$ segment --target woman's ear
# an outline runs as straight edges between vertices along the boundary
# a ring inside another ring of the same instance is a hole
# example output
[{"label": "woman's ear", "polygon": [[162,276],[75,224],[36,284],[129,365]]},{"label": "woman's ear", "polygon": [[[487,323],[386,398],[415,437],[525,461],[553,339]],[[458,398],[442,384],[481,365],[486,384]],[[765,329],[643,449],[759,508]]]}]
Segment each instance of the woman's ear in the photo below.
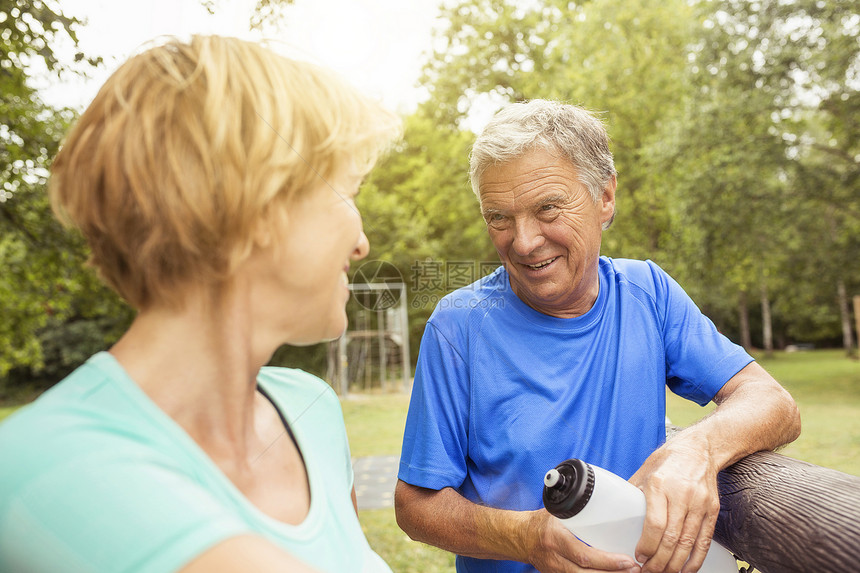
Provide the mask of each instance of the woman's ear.
[{"label": "woman's ear", "polygon": [[265,249],[271,246],[272,242],[272,236],[269,222],[266,220],[260,220],[255,224],[253,234],[253,243],[255,248]]},{"label": "woman's ear", "polygon": [[253,243],[255,247],[262,249],[266,249],[274,246],[276,242],[275,237],[283,234],[289,222],[288,211],[285,206],[273,206],[269,207],[266,211],[255,224],[253,231]]}]

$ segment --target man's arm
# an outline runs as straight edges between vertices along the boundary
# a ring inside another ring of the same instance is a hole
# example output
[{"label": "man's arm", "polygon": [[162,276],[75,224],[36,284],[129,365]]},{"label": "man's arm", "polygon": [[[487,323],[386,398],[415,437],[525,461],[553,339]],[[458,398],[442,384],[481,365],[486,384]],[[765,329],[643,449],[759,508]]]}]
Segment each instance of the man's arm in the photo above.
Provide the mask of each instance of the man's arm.
[{"label": "man's arm", "polygon": [[395,490],[395,508],[398,525],[414,540],[433,545],[460,555],[486,559],[503,559],[530,563],[543,573],[562,572],[639,571],[639,567],[627,556],[607,553],[591,548],[579,540],[545,510],[529,511],[500,510],[472,503],[451,488],[434,490],[418,487],[399,480]]},{"label": "man's arm", "polygon": [[800,418],[794,399],[760,366],[753,361],[729,380],[714,398],[717,408],[700,422],[676,434],[650,456],[630,480],[646,494],[647,512],[643,534],[637,546],[637,559],[644,563],[643,572],[653,573],[682,571],[686,573],[698,571],[707,553],[719,511],[719,497],[716,478],[719,471],[746,456],[758,451],[774,449],[797,438],[800,432]]}]

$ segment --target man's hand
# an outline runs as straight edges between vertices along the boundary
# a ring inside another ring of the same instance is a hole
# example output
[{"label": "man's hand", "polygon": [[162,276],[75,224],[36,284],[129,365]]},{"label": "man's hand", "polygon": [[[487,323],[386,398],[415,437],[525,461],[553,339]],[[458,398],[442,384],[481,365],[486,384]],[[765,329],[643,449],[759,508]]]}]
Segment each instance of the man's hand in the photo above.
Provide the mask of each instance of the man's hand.
[{"label": "man's hand", "polygon": [[528,548],[528,561],[542,573],[567,573],[619,571],[634,573],[640,573],[640,567],[628,556],[600,551],[585,544],[562,525],[561,521],[542,509],[530,512],[527,530]]},{"label": "man's hand", "polygon": [[773,449],[795,439],[800,434],[800,417],[793,398],[760,366],[753,361],[730,379],[714,397],[717,408],[710,414],[692,426],[678,433],[652,454],[629,481],[645,492],[647,506],[645,524],[636,551],[644,573],[678,572],[691,573],[698,571],[707,554],[719,512],[719,497],[716,478],[721,469],[754,452]]},{"label": "man's hand", "polygon": [[590,547],[578,539],[561,522],[544,509],[529,511],[502,510],[472,503],[450,487],[436,490],[421,488],[399,480],[395,490],[395,507],[398,524],[412,539],[433,545],[460,555],[486,559],[509,560],[530,563],[543,573],[641,572],[631,556],[608,553]]},{"label": "man's hand", "polygon": [[718,471],[709,457],[705,446],[697,447],[679,436],[677,441],[671,440],[652,454],[629,481],[644,491],[646,499],[646,517],[642,536],[636,548],[637,559],[644,564],[641,570],[645,573],[696,572],[701,566],[709,549],[720,507],[716,478]]}]

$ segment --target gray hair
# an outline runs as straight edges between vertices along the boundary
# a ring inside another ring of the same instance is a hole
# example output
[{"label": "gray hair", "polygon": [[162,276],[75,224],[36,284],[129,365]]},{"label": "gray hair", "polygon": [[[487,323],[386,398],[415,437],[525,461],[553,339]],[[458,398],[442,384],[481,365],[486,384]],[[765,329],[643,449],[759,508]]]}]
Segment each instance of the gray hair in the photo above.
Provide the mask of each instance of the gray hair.
[{"label": "gray hair", "polygon": [[[555,101],[536,99],[525,102],[509,104],[497,113],[478,137],[473,146],[470,159],[470,180],[473,191],[480,201],[480,185],[482,175],[488,167],[515,159],[534,149],[542,149],[561,153],[576,169],[579,180],[588,190],[595,202],[600,200],[606,186],[616,174],[612,154],[609,148],[609,137],[601,120],[584,108]],[[611,220],[603,227],[609,227]]]}]

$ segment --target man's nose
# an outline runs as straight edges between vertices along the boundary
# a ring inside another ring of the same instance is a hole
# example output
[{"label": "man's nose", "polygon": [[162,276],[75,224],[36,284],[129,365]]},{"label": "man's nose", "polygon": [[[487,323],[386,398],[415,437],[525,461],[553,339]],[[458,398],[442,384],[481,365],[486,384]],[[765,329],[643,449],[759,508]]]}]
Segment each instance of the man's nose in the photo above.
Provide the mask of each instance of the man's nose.
[{"label": "man's nose", "polygon": [[514,235],[512,247],[515,253],[519,256],[524,257],[533,252],[545,242],[539,222],[532,218],[522,218],[515,220],[514,231]]}]

